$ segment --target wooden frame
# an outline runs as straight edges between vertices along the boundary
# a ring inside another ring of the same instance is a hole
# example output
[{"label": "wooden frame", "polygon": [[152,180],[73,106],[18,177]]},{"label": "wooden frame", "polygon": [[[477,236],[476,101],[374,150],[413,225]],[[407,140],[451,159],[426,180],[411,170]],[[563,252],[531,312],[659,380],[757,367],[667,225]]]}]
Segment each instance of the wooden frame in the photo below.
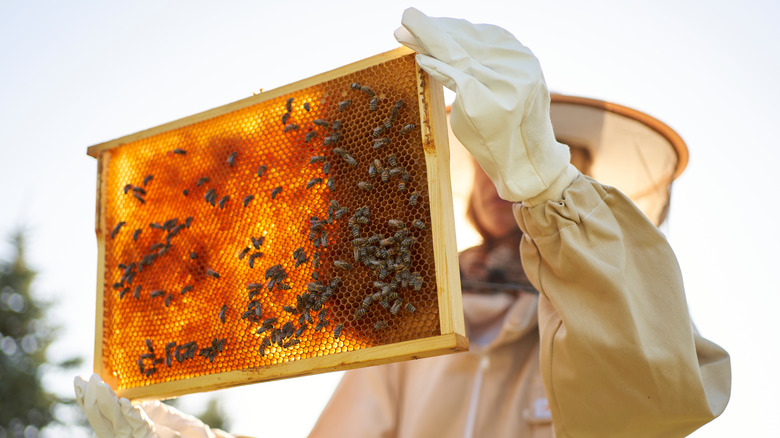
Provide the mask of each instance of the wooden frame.
[{"label": "wooden frame", "polygon": [[[436,286],[438,297],[440,334],[429,337],[254,368],[230,371],[117,390],[118,395],[132,399],[158,399],[252,383],[426,357],[468,350],[468,340],[465,336],[453,213],[447,132],[442,86],[416,66],[418,101],[426,166],[434,249]],[[98,257],[94,371],[102,376],[105,381],[117,389],[117,379],[106,372],[103,361],[104,295],[107,226],[104,213],[105,186],[109,156],[103,153],[117,147],[245,108],[263,102],[400,57],[413,56],[413,52],[405,48],[399,48],[346,66],[226,105],[88,148],[88,154],[98,159],[96,222],[95,226],[98,244]]]}]

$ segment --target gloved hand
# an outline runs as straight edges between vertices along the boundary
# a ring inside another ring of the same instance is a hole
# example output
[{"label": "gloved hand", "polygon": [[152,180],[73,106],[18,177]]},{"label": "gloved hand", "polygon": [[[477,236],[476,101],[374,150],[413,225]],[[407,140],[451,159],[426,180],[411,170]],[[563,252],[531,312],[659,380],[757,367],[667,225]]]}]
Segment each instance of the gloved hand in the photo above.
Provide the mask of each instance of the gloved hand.
[{"label": "gloved hand", "polygon": [[135,406],[126,398],[119,399],[109,385],[104,382],[97,374],[93,374],[88,382],[79,376],[74,379],[74,384],[77,401],[82,407],[98,438],[108,438],[113,437],[130,438],[231,438],[231,435],[219,430],[213,430],[199,420],[159,401],[147,401]]},{"label": "gloved hand", "polygon": [[534,205],[550,200],[561,200],[563,191],[579,173],[569,162],[569,148],[555,140],[549,114],[549,93],[537,58],[504,29],[491,25],[470,23],[464,20],[448,18],[430,18],[412,7],[403,13],[402,26],[394,33],[398,41],[418,52],[417,63],[435,79],[457,94],[449,115],[453,132],[491,179],[502,199]]}]

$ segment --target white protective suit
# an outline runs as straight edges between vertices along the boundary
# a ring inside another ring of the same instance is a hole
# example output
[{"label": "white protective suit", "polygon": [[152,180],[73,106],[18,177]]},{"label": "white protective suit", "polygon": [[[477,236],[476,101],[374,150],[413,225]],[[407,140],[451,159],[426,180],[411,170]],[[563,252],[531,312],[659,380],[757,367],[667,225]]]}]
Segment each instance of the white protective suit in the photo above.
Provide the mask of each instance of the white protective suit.
[{"label": "white protective suit", "polygon": [[406,11],[399,40],[419,51],[418,63],[458,95],[452,109],[452,129],[495,184],[502,198],[515,202],[515,217],[524,234],[520,250],[526,274],[541,295],[521,294],[510,304],[503,293],[478,299],[464,295],[466,320],[480,320],[480,313],[503,314],[503,323],[484,343],[472,343],[471,352],[348,371],[310,436],[315,437],[683,437],[720,414],[729,400],[730,364],[727,352],[696,334],[688,314],[679,267],[665,237],[626,196],[567,167],[549,126],[549,95],[534,56],[502,29],[450,19],[431,19],[412,9]]}]

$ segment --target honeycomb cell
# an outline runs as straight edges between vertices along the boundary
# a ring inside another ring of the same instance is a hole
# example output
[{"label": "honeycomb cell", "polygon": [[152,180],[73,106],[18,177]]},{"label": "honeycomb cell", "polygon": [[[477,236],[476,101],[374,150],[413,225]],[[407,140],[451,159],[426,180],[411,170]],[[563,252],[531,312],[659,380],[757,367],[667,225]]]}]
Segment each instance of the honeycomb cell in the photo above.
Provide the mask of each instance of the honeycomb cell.
[{"label": "honeycomb cell", "polygon": [[100,151],[103,168],[100,206],[104,223],[103,368],[118,379],[118,390],[236,370],[248,369],[434,336],[440,333],[430,208],[414,56],[407,55],[243,108]]}]

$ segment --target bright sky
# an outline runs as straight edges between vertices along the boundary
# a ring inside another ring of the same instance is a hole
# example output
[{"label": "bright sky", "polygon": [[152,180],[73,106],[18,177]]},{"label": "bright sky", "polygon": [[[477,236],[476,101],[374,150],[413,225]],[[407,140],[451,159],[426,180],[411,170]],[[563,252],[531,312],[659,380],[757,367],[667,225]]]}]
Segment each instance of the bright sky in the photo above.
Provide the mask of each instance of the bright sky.
[{"label": "bright sky", "polygon": [[[700,332],[732,353],[733,371],[732,401],[723,416],[692,435],[696,437],[771,436],[780,430],[780,385],[778,381],[780,284],[776,278],[780,228],[773,221],[780,216],[776,193],[779,152],[780,52],[780,3],[772,0],[727,1],[723,0],[587,1],[504,2],[491,0],[461,2],[421,1],[411,4],[367,2],[150,1],[116,2],[75,0],[67,2],[29,0],[0,2],[0,76],[0,234],[23,223],[30,233],[29,262],[42,273],[35,285],[41,296],[58,300],[52,319],[63,326],[63,339],[50,350],[53,359],[76,353],[89,359],[78,373],[91,373],[97,259],[94,226],[96,161],[85,154],[89,146],[244,98],[261,89],[268,90],[397,47],[392,35],[406,6],[415,6],[430,16],[451,16],[500,25],[511,31],[540,57],[549,87],[554,91],[612,101],[643,111],[669,124],[686,140],[690,150],[689,168],[676,183],[667,234],[682,266],[691,312]],[[306,434],[338,379],[338,373],[230,389],[220,393],[233,418],[233,431],[259,436],[296,437]],[[72,374],[47,378],[53,390],[71,392]],[[195,412],[203,396],[187,396],[183,405]],[[295,394],[296,412],[289,412],[287,394]],[[0,254],[9,254],[3,243]]]}]

